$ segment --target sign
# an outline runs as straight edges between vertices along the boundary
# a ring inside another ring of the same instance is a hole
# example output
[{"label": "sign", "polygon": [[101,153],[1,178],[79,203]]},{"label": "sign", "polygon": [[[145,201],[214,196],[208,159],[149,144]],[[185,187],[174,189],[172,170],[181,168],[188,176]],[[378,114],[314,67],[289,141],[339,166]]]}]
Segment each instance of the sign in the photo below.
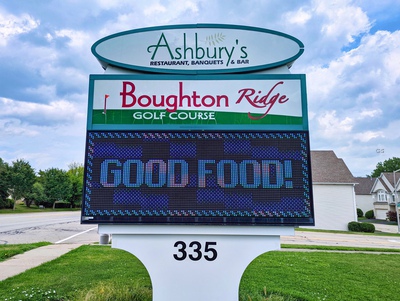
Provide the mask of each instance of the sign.
[{"label": "sign", "polygon": [[308,149],[308,132],[215,131],[89,131],[87,139],[86,183],[82,220],[89,223],[119,223],[226,224],[230,225],[265,224],[305,225],[313,223],[313,213],[310,192],[311,188]]},{"label": "sign", "polygon": [[[267,251],[280,249],[279,235],[294,235],[294,225],[314,225],[305,75],[283,74],[303,52],[303,44],[295,38],[283,33],[255,27],[213,24],[195,24],[143,28],[114,34],[99,40],[92,47],[92,52],[107,71],[106,75],[90,75],[85,168],[81,223],[99,224],[99,234],[112,234],[112,245],[136,255],[146,267],[152,279],[154,300],[191,300],[195,294],[197,300],[235,300],[242,275],[247,265],[258,256]],[[262,74],[265,69],[278,69],[280,74],[273,71]]]},{"label": "sign", "polygon": [[[252,72],[290,65],[303,53],[303,43],[288,35],[266,29],[232,25],[198,24],[144,28],[115,34],[96,41],[91,50],[105,69],[110,66],[124,69],[128,73],[90,75],[85,170],[84,195],[82,209],[82,222],[102,224],[122,223],[137,224],[242,225],[314,225],[305,75],[279,74],[256,74]],[[132,70],[143,73],[129,74]]]},{"label": "sign", "polygon": [[256,71],[283,66],[290,66],[304,51],[304,46],[298,39],[286,34],[266,29],[246,26],[211,24],[193,24],[191,25],[181,25],[144,28],[122,32],[105,37],[96,42],[92,47],[92,52],[105,69],[110,65],[112,66],[141,71],[173,74],[201,74],[232,73]]},{"label": "sign", "polygon": [[92,75],[90,79],[89,100],[89,112],[88,129],[128,129],[165,127],[178,128],[190,125],[192,129],[200,126],[203,128],[239,128],[257,126],[263,129],[278,127],[282,129],[307,130],[307,118],[305,77],[301,75],[281,75],[211,76],[182,76],[110,75]]}]

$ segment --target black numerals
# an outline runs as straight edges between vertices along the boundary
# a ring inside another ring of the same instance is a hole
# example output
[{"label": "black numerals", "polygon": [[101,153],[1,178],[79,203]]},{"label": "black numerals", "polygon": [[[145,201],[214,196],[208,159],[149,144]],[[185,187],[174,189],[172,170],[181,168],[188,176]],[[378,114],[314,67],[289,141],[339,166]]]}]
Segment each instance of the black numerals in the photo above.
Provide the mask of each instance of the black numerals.
[{"label": "black numerals", "polygon": [[186,247],[186,243],[182,241],[177,241],[174,245],[174,247],[179,247],[178,250],[178,252],[182,255],[176,254],[173,255],[176,260],[181,261],[185,260],[187,256]]},{"label": "black numerals", "polygon": [[193,261],[198,261],[202,258],[201,245],[198,241],[194,241],[189,244],[190,249],[191,248],[194,248],[192,249],[193,253],[191,254],[189,254],[189,258]]},{"label": "black numerals", "polygon": [[217,250],[213,246],[217,246],[217,242],[205,242],[204,250],[201,243],[197,241],[190,242],[188,247],[184,241],[177,241],[174,245],[175,248],[177,248],[177,253],[173,254],[174,260],[182,261],[188,258],[193,261],[198,261],[203,258],[208,261],[212,261],[216,260],[217,256]]},{"label": "black numerals", "polygon": [[[208,261],[214,261],[217,257],[217,253],[216,249],[215,249],[209,246],[215,246],[218,244],[215,242],[206,242],[205,248],[204,252],[205,252],[204,258]],[[211,256],[207,255],[210,253],[211,253]]]}]

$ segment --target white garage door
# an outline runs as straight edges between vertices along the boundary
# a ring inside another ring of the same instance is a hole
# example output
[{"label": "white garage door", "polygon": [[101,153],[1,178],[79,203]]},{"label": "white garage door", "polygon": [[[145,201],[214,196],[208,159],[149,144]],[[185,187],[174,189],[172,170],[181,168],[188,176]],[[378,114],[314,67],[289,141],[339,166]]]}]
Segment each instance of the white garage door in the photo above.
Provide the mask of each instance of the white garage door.
[{"label": "white garage door", "polygon": [[386,217],[387,210],[376,210],[376,219],[385,220],[386,220],[387,216]]}]

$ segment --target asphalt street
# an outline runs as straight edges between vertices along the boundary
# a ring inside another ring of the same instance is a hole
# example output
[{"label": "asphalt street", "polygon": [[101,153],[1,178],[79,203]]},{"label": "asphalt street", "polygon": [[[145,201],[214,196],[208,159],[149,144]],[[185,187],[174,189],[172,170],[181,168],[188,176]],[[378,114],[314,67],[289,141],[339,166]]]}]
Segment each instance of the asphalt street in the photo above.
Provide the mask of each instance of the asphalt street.
[{"label": "asphalt street", "polygon": [[97,225],[84,225],[80,224],[80,211],[74,211],[72,212],[50,212],[15,214],[0,214],[0,244],[11,244],[30,243],[43,241],[47,241],[53,243],[83,243],[91,243],[99,241],[99,235],[97,232]]}]

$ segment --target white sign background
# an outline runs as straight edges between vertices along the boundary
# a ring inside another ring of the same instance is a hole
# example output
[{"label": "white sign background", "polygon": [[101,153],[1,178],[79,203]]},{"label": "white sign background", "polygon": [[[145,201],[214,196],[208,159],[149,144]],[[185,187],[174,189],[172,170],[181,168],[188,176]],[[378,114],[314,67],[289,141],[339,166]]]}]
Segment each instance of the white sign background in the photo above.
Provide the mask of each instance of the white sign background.
[{"label": "white sign background", "polygon": [[[92,52],[105,67],[109,64],[125,68],[137,70],[144,70],[148,69],[157,72],[170,73],[174,72],[191,73],[195,70],[205,73],[210,72],[232,72],[241,69],[260,70],[278,66],[289,65],[303,53],[303,44],[295,38],[283,33],[254,27],[227,25],[205,24],[196,25],[166,26],[148,28],[123,32],[108,36],[96,42],[92,47]],[[183,64],[153,65],[152,62],[181,62],[188,61]],[[214,61],[219,61],[213,63],[192,65],[192,61]]]},{"label": "white sign background", "polygon": [[[141,107],[137,105],[130,107],[122,107],[122,97],[120,94],[122,90],[124,81],[134,83],[135,87],[134,95],[138,97],[142,95],[156,95],[158,101],[162,95],[179,95],[179,82],[182,82],[183,88],[183,94],[191,96],[195,90],[198,95],[202,96],[209,95],[227,95],[229,99],[229,107],[202,107],[186,106],[177,108],[183,110],[220,111],[242,113],[257,113],[261,114],[265,113],[266,108],[257,108],[251,105],[246,99],[242,99],[239,104],[235,104],[240,95],[239,90],[246,88],[253,88],[256,92],[254,97],[259,94],[259,98],[268,94],[273,86],[282,81],[284,83],[275,87],[268,99],[277,93],[288,96],[289,100],[283,103],[276,102],[268,114],[301,117],[302,113],[301,88],[301,81],[297,79],[257,80],[155,80],[96,80],[94,83],[93,100],[93,109],[99,110],[104,108],[104,103],[105,95],[110,95],[107,99],[107,109],[133,109],[140,110],[153,109],[163,110],[167,109],[153,106]],[[127,100],[132,101],[131,96]]]}]

